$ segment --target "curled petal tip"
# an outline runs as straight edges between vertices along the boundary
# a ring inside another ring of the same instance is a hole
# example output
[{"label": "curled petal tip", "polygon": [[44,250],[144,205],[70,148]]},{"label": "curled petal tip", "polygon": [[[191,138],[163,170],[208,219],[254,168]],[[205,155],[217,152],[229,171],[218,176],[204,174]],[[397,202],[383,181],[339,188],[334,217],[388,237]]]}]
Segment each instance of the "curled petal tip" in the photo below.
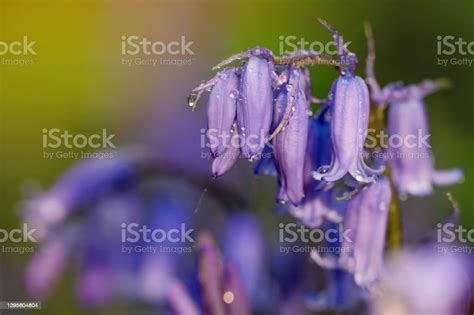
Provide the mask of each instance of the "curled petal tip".
[{"label": "curled petal tip", "polygon": [[464,180],[464,176],[463,171],[459,168],[452,168],[454,169],[442,170],[433,170],[431,174],[433,182],[438,185],[450,185],[463,182]]}]

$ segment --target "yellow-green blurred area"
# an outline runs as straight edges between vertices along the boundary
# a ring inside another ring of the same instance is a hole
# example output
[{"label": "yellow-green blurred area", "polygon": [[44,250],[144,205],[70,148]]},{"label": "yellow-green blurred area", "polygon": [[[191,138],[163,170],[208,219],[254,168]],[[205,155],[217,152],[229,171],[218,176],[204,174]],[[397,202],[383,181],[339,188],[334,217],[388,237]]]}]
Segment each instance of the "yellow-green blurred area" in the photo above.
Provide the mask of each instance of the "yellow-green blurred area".
[{"label": "yellow-green blurred area", "polygon": [[[437,187],[433,195],[426,198],[411,198],[403,203],[404,225],[408,235],[423,221],[426,234],[448,215],[451,208],[445,193],[452,192],[461,207],[461,224],[466,227],[474,227],[474,202],[472,180],[474,173],[473,128],[474,110],[474,65],[438,65],[438,58],[450,58],[437,55],[437,36],[453,35],[474,42],[474,2],[470,0],[447,0],[415,1],[411,0],[264,1],[82,1],[0,0],[0,40],[7,42],[22,40],[25,35],[33,42],[36,55],[16,56],[7,53],[0,58],[33,60],[33,64],[23,66],[0,64],[0,160],[0,224],[2,228],[14,228],[20,224],[19,203],[22,199],[22,187],[34,180],[46,188],[75,160],[64,158],[43,158],[42,130],[56,128],[75,134],[95,134],[105,129],[116,135],[113,142],[117,145],[146,143],[181,161],[200,159],[198,150],[190,151],[172,138],[183,139],[186,135],[199,146],[199,129],[206,126],[204,101],[194,114],[187,108],[186,99],[191,89],[212,75],[210,68],[232,54],[257,45],[265,46],[278,53],[282,36],[292,36],[309,41],[331,41],[331,34],[316,21],[320,16],[336,27],[350,44],[350,50],[358,55],[360,63],[358,74],[363,75],[367,50],[363,26],[364,21],[371,22],[375,38],[377,55],[375,71],[381,84],[399,80],[413,84],[427,78],[447,77],[453,82],[453,88],[429,96],[426,100],[431,126],[431,141],[438,168],[463,167],[466,182],[449,187]],[[183,36],[192,43],[192,65],[176,66],[123,65],[121,47],[122,37],[133,35],[164,42],[178,40]],[[21,275],[26,255],[0,255],[2,290],[10,290],[9,296],[23,297]],[[83,310],[76,306],[70,284],[66,280],[53,294],[47,310],[36,314],[82,314]],[[337,73],[333,68],[321,65],[312,67],[313,93],[324,99]],[[259,214],[272,211],[274,188],[255,185],[251,188],[256,199],[253,203]],[[196,128],[188,129],[181,113],[188,119],[195,116]],[[245,177],[252,177],[248,163],[242,163],[238,166],[245,169]],[[452,57],[474,59],[473,55],[456,55]]]}]

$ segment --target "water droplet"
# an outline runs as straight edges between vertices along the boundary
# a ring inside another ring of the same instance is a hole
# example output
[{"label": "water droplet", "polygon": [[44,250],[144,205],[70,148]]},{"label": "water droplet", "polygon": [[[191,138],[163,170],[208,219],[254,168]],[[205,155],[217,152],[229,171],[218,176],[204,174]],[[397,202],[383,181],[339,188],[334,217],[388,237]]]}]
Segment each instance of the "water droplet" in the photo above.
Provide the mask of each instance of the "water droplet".
[{"label": "water droplet", "polygon": [[328,173],[330,169],[331,168],[327,165],[323,165],[325,166],[322,166],[317,169],[317,173],[324,174]]},{"label": "water droplet", "polygon": [[229,96],[230,98],[235,99],[238,97],[239,93],[239,91],[235,89],[234,89],[230,91]]},{"label": "water droplet", "polygon": [[278,77],[278,85],[282,85],[283,83],[287,82],[288,78],[288,73],[285,71],[281,73]]},{"label": "water droplet", "polygon": [[187,101],[188,105],[192,107],[196,104],[197,98],[197,94],[192,94],[188,96]]},{"label": "water droplet", "polygon": [[362,173],[360,171],[356,171],[355,179],[360,182],[364,181],[364,177]]}]

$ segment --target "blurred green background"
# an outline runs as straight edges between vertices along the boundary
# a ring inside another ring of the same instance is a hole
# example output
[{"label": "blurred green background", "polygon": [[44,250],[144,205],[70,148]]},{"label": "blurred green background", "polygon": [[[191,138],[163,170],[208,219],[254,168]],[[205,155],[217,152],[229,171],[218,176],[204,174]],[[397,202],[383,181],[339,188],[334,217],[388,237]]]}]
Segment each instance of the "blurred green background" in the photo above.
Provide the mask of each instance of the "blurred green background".
[{"label": "blurred green background", "polygon": [[[185,101],[189,91],[201,81],[211,76],[210,67],[229,55],[253,46],[263,45],[278,53],[281,36],[294,36],[311,41],[331,41],[330,33],[317,22],[316,17],[322,17],[335,26],[351,44],[350,49],[358,54],[360,62],[358,73],[363,76],[366,52],[363,22],[369,20],[373,27],[377,50],[376,73],[381,84],[401,80],[407,83],[418,82],[426,78],[448,77],[454,82],[453,88],[432,95],[426,99],[431,126],[431,139],[437,168],[462,167],[465,173],[465,183],[449,187],[436,187],[434,195],[428,198],[411,198],[403,204],[405,233],[408,241],[432,230],[448,213],[450,206],[444,194],[449,191],[458,199],[462,211],[461,224],[467,227],[474,227],[474,196],[471,182],[474,175],[473,132],[474,66],[437,65],[437,35],[452,35],[474,42],[474,1],[448,0],[415,1],[409,0],[313,1],[79,1],[0,0],[0,40],[7,41],[19,40],[25,36],[34,41],[37,55],[17,58],[34,59],[34,64],[26,66],[0,65],[0,160],[0,222],[2,228],[16,228],[20,221],[18,206],[23,185],[34,180],[47,188],[73,160],[72,159],[43,159],[42,132],[44,128],[59,128],[74,133],[93,134],[105,129],[115,134],[114,144],[146,143],[176,159],[185,167],[186,162],[199,159],[200,128],[206,127],[204,101],[195,113],[190,113]],[[194,42],[192,48],[195,53],[191,66],[122,66],[121,39],[122,35],[135,35],[161,41],[178,40],[182,35]],[[21,272],[26,256],[0,254],[0,293],[22,298]],[[264,216],[271,216],[274,188],[272,180],[264,180],[265,186],[250,185],[253,207]],[[55,293],[44,314],[72,314],[73,297],[67,280]],[[314,94],[324,98],[337,73],[329,67],[316,66],[312,68]],[[242,185],[252,181],[249,163],[240,163],[238,167],[245,169],[245,175],[236,176],[237,169],[232,171]],[[181,138],[186,136],[197,146],[189,149],[170,139],[169,134]],[[195,119],[195,125],[189,129],[184,119]],[[209,165],[202,166],[203,173]]]}]

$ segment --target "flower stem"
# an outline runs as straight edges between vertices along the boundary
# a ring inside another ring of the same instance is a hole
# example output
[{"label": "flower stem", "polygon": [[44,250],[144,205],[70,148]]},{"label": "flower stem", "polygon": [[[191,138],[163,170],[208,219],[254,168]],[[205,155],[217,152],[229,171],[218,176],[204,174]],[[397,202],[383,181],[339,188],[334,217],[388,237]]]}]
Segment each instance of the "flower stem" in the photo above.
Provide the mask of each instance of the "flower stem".
[{"label": "flower stem", "polygon": [[398,201],[396,197],[397,193],[392,184],[392,196],[389,209],[389,211],[387,241],[389,249],[399,249],[402,245],[402,230],[401,217],[401,213]]}]

